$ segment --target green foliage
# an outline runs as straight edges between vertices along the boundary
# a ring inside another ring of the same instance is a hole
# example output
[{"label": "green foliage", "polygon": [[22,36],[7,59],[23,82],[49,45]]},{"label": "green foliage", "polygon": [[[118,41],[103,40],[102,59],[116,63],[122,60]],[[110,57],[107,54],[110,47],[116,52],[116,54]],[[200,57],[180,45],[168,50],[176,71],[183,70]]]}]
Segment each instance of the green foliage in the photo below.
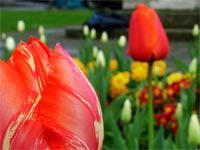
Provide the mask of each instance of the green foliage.
[{"label": "green foliage", "polygon": [[16,31],[17,21],[19,20],[23,20],[26,24],[26,30],[32,29],[36,29],[39,25],[43,25],[45,28],[49,28],[62,27],[69,25],[81,25],[92,15],[93,11],[91,10],[86,9],[84,10],[36,10],[26,10],[22,11],[12,10],[1,10],[0,13],[0,32],[3,32]]}]

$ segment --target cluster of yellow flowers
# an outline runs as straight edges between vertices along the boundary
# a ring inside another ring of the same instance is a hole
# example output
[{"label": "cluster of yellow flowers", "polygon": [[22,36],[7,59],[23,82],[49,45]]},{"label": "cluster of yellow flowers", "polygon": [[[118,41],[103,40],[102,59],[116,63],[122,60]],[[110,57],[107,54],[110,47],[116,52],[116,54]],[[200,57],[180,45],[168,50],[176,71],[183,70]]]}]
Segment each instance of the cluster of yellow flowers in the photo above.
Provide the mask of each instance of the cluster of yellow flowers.
[{"label": "cluster of yellow flowers", "polygon": [[[131,71],[129,72],[119,72],[111,76],[110,83],[110,88],[109,93],[112,98],[114,98],[123,93],[128,93],[129,90],[127,86],[131,79],[138,82],[144,80],[146,80],[148,75],[148,63],[144,62],[135,61],[131,63]],[[161,61],[155,61],[153,65],[152,72],[153,75],[160,77],[164,75],[166,70],[166,64],[165,62],[160,60]],[[116,60],[112,60],[110,67],[110,70],[112,70],[116,69],[117,63],[117,61]]]},{"label": "cluster of yellow flowers", "polygon": [[109,93],[112,98],[114,98],[118,96],[123,93],[128,93],[129,91],[127,84],[130,82],[130,73],[126,71],[124,72],[119,72],[114,75],[111,76],[110,82],[110,86]]},{"label": "cluster of yellow flowers", "polygon": [[168,75],[167,79],[167,83],[170,85],[176,82],[177,82],[181,81],[184,77],[185,76],[181,73],[179,72],[173,72],[175,73],[170,73],[172,74]]},{"label": "cluster of yellow flowers", "polygon": [[138,62],[136,61],[132,63],[131,66],[131,78],[136,81],[141,81],[146,79],[148,75],[148,63],[144,62]]},{"label": "cluster of yellow flowers", "polygon": [[[141,81],[147,79],[148,73],[148,64],[149,63],[136,61],[131,64],[131,78],[136,81]],[[165,74],[166,70],[166,63],[164,61],[160,60],[159,61],[155,61],[153,64],[152,73],[154,76],[162,77]]]}]

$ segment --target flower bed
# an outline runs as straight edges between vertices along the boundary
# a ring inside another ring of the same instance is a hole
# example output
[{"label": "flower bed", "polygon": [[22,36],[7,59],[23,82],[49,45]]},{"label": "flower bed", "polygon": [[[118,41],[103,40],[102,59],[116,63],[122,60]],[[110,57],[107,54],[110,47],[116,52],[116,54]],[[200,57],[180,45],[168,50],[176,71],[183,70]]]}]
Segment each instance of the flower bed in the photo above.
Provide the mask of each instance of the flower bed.
[{"label": "flower bed", "polygon": [[[199,124],[195,127],[198,131],[195,135],[191,135],[190,127],[192,123],[193,118],[199,118],[200,101],[199,96],[199,84],[200,82],[198,65],[200,43],[199,40],[199,32],[195,26],[193,31],[194,39],[192,39],[193,48],[190,49],[191,63],[187,64],[182,60],[177,58],[174,65],[179,66],[180,70],[168,73],[166,72],[167,64],[164,59],[167,55],[169,48],[169,43],[156,13],[152,9],[146,8],[138,8],[133,14],[130,22],[129,33],[128,55],[127,56],[126,40],[126,36],[121,36],[113,49],[109,43],[108,35],[104,32],[101,37],[102,45],[97,48],[94,44],[94,37],[86,26],[83,29],[84,38],[82,39],[83,49],[80,49],[78,58],[74,58],[77,65],[81,68],[92,84],[98,95],[103,110],[105,134],[104,141],[104,149],[153,149],[182,149],[197,148],[199,144]],[[149,100],[152,99],[152,112],[149,112]],[[192,136],[197,137],[196,142],[190,139]],[[151,78],[149,82],[149,75]]]}]

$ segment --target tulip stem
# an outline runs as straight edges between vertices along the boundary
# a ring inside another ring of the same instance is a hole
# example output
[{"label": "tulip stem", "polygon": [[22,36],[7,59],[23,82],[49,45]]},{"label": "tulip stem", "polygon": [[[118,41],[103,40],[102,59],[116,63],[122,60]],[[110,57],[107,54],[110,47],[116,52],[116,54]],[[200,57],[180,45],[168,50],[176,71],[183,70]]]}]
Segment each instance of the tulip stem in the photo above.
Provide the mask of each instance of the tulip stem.
[{"label": "tulip stem", "polygon": [[153,104],[152,89],[152,70],[153,62],[151,59],[149,62],[148,77],[148,148],[149,150],[153,149],[154,129],[153,130],[154,126],[153,128],[154,124],[153,111]]}]

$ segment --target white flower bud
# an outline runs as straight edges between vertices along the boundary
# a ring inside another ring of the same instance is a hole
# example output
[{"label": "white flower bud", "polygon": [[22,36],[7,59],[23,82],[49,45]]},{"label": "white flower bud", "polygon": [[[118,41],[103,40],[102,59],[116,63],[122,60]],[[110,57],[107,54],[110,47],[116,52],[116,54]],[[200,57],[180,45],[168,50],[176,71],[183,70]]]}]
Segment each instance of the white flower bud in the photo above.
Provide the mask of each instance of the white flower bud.
[{"label": "white flower bud", "polygon": [[5,42],[5,47],[8,49],[6,50],[13,51],[16,45],[15,40],[13,37],[9,36],[8,36]]},{"label": "white flower bud", "polygon": [[98,53],[98,48],[99,47],[95,46],[93,48],[93,58],[96,58]]},{"label": "white flower bud", "polygon": [[17,24],[17,28],[18,32],[24,32],[25,30],[25,24],[23,20],[19,20]]},{"label": "white flower bud", "polygon": [[105,59],[105,57],[103,51],[99,50],[97,54],[96,63],[97,66],[102,66],[104,68],[106,64]]},{"label": "white flower bud", "polygon": [[129,123],[132,117],[131,103],[129,99],[126,99],[124,103],[121,115],[121,119],[123,123]]},{"label": "white flower bud", "polygon": [[86,38],[89,34],[89,27],[86,25],[84,25],[83,28],[83,34]]},{"label": "white flower bud", "polygon": [[183,112],[182,104],[180,102],[178,103],[177,104],[175,115],[177,118],[182,118]]},{"label": "white flower bud", "polygon": [[101,35],[101,42],[103,43],[107,43],[108,41],[108,35],[106,31],[103,31]]},{"label": "white flower bud", "polygon": [[44,28],[41,24],[38,28],[38,31],[39,35],[45,34],[44,33]]},{"label": "white flower bud", "polygon": [[192,31],[192,35],[195,37],[199,35],[200,31],[198,30],[200,30],[198,24],[195,24],[193,27]]},{"label": "white flower bud", "polygon": [[126,43],[127,43],[127,39],[126,36],[122,35],[119,37],[118,44],[120,47],[125,47]]},{"label": "white flower bud", "polygon": [[200,125],[199,123],[197,114],[192,114],[189,125],[188,134],[188,140],[190,144],[196,145],[200,144]]},{"label": "white flower bud", "polygon": [[96,30],[93,28],[92,28],[90,33],[90,37],[91,39],[95,39],[96,37]]},{"label": "white flower bud", "polygon": [[44,43],[46,43],[47,42],[45,34],[41,34],[40,36],[40,40]]},{"label": "white flower bud", "polygon": [[189,72],[192,73],[196,73],[197,71],[197,58],[193,58],[189,65]]}]

